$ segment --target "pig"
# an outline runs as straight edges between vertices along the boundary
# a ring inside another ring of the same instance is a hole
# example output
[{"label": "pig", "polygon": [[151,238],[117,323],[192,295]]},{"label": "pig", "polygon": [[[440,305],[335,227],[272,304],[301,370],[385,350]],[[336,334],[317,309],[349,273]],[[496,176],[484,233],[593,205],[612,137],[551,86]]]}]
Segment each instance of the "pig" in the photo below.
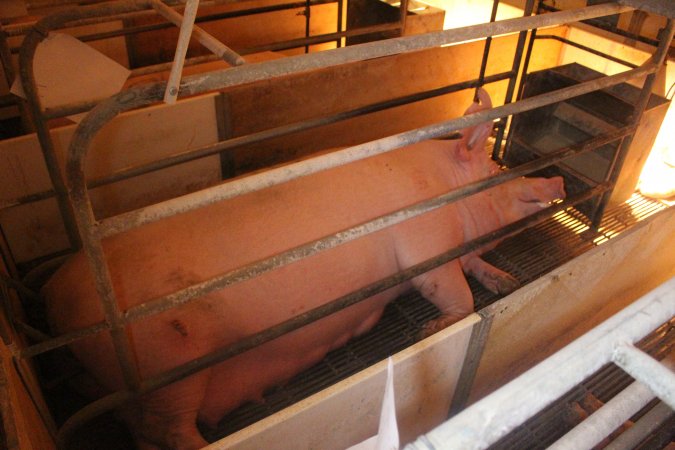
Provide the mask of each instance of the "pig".
[{"label": "pig", "polygon": [[[121,311],[217,275],[497,173],[499,169],[484,149],[493,124],[486,123],[462,130],[461,139],[426,141],[142,226],[102,241]],[[566,196],[561,177],[549,178],[520,178],[247,281],[234,284],[171,310],[151,316],[128,326],[128,336],[143,380],[291,318],[546,207],[549,202]],[[505,293],[517,287],[516,279],[485,262],[475,251],[332,315],[150,393],[123,411],[140,449],[198,449],[207,444],[196,428],[196,422],[213,427],[227,412],[248,401],[262,401],[262,393],[321,360],[330,351],[374,327],[387,303],[413,287],[440,309],[441,316],[426,329],[431,333],[463,318],[473,311],[473,298],[464,274],[471,274],[493,292]],[[87,260],[81,253],[71,257],[44,286],[49,321],[56,333],[64,333],[102,321],[103,315]],[[71,344],[71,350],[104,389],[111,391],[124,387],[109,335],[101,333]],[[481,89],[477,101],[468,108],[467,115],[491,107],[490,97]]]}]

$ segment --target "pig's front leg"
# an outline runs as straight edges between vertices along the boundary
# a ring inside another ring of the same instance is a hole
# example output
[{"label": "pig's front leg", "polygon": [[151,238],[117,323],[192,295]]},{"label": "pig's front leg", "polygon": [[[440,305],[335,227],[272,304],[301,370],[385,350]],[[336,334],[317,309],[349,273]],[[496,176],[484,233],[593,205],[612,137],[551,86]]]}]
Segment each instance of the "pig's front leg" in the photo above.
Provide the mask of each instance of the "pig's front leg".
[{"label": "pig's front leg", "polygon": [[508,294],[516,290],[520,285],[519,281],[511,275],[497,268],[486,262],[478,256],[473,253],[461,258],[461,263],[464,273],[472,276],[478,280],[484,287],[495,294],[504,295]]},{"label": "pig's front leg", "polygon": [[424,338],[437,332],[460,320],[473,312],[473,297],[462,271],[459,260],[455,260],[417,277],[412,280],[414,287],[427,299],[440,309],[442,316],[428,322],[420,332],[420,337]]}]

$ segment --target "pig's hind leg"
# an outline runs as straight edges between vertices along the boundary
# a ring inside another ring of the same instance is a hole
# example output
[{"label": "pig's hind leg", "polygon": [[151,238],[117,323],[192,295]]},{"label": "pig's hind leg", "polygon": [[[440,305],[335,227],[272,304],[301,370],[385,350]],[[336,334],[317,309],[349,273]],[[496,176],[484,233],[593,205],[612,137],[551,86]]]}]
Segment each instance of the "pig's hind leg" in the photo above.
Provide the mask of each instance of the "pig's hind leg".
[{"label": "pig's hind leg", "polygon": [[486,262],[478,256],[473,253],[461,258],[461,262],[462,268],[465,273],[474,277],[488,290],[496,294],[503,295],[508,294],[516,290],[520,285],[519,281],[510,274],[499,269]]}]

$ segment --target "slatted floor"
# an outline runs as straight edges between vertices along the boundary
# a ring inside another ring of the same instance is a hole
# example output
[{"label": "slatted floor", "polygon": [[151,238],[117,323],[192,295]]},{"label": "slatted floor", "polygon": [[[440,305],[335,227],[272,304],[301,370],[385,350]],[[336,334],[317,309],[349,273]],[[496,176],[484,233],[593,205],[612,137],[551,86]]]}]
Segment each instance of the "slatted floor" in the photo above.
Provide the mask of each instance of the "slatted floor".
[{"label": "slatted floor", "polygon": [[[591,412],[614,397],[633,382],[633,378],[613,363],[609,363],[547,407],[489,448],[493,450],[537,450],[546,448],[555,442],[582,420],[585,413]],[[675,318],[659,328],[639,342],[637,346],[659,361],[672,352],[675,345]],[[661,449],[675,438],[675,416],[671,416],[660,429],[651,434],[638,448],[643,449]],[[640,418],[658,402],[653,401],[631,419],[634,421]],[[592,408],[585,406],[593,402]],[[584,404],[586,411],[581,411]]]},{"label": "slatted floor", "polygon": [[[439,315],[435,307],[415,293],[410,293],[398,299],[387,307],[381,321],[368,333],[353,340],[345,346],[332,352],[320,363],[297,376],[286,385],[267,394],[263,404],[246,404],[222,419],[218,430],[202,430],[207,440],[214,441],[245,427],[376,363],[416,342],[418,331],[425,322]],[[559,213],[553,218],[501,243],[498,247],[484,256],[487,261],[515,276],[523,284],[527,284],[566,262],[615,236],[636,223],[666,208],[665,204],[645,198],[637,194],[627,202],[607,211],[599,231],[595,233],[591,231],[585,218],[573,210]],[[474,295],[476,311],[501,298],[486,290],[473,279],[468,280]]]}]

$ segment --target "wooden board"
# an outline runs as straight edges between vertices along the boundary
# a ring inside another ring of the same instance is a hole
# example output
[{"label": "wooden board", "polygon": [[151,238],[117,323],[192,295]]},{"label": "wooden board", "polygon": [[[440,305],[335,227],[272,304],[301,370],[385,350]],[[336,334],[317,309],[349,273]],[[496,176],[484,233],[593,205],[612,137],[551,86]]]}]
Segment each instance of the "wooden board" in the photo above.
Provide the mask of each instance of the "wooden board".
[{"label": "wooden board", "polygon": [[[232,132],[237,136],[306,119],[326,116],[370,104],[441,87],[454,83],[478,78],[484,43],[477,41],[469,43],[369,60],[253,84],[227,90],[233,119]],[[467,90],[410,104],[325,126],[283,138],[270,140],[235,151],[236,172],[241,173],[304,156],[319,150],[357,144],[433,123],[461,116],[472,100],[473,91]],[[487,75],[503,71],[505,67],[511,67],[517,35],[493,38]],[[537,70],[558,66],[558,57],[562,43],[551,40],[538,40],[530,70]],[[486,86],[496,105],[502,104],[507,86],[506,81]],[[546,31],[552,34],[564,35],[567,27],[557,27]]]},{"label": "wooden board", "polygon": [[670,208],[638,224],[631,229],[562,266],[554,271],[484,309],[479,314],[493,318],[492,324],[469,398],[469,403],[478,400],[552,354],[674,275],[675,267],[675,208]]},{"label": "wooden board", "polygon": [[[161,105],[120,115],[107,125],[97,136],[87,157],[87,175],[89,179],[100,177],[120,169],[157,160],[176,153],[217,142],[213,95],[208,95],[182,101],[173,107]],[[220,181],[220,162],[217,155],[120,182],[93,190],[91,195],[97,217],[106,217],[199,189]],[[51,199],[6,210],[0,213],[0,225],[5,233],[16,262],[22,262],[66,248],[67,243],[57,211],[55,200]],[[50,189],[50,183],[38,144],[37,137],[33,134],[0,142],[0,176],[3,180],[0,190],[0,201]],[[53,137],[57,154],[62,164],[75,127],[71,125],[53,130]]]},{"label": "wooden board", "polygon": [[[364,440],[377,433],[381,403],[384,391],[387,362],[383,361],[278,413],[206,447],[207,450],[229,449],[234,450],[273,448],[277,450],[313,449],[330,450],[341,450]],[[454,325],[394,355],[394,379],[395,399],[401,446],[445,420],[452,395],[458,379],[461,366],[473,327],[480,319],[478,315],[472,314]]]}]

